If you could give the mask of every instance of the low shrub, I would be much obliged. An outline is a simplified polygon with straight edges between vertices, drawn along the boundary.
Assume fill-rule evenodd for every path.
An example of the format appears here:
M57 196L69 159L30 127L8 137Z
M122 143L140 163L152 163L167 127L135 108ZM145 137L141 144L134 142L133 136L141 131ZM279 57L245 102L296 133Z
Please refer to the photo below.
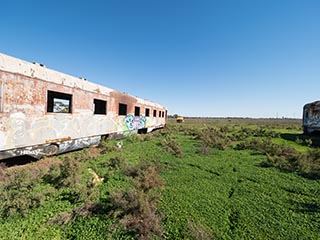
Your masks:
M95 195L94 183L93 185L91 180L86 183L83 181L83 177L82 175L83 169L80 162L76 160L69 155L67 155L64 159L63 163L61 167L60 174L57 179L56 187L63 190L63 195L64 199L68 200L73 203L76 202L90 202Z
M189 236L190 234L191 239L200 240L211 240L216 239L215 235L213 234L211 230L204 226L200 224L197 224L190 220L188 222L187 229Z
M111 204L114 208L113 216L117 218L120 217L120 225L131 231L133 230L138 239L152 239L153 235L162 236L161 220L157 213L157 208L156 204L159 197L158 195L154 193L154 190L160 188L162 184L162 181L159 176L160 167L151 162L145 161L141 161L137 166L127 166L124 170L127 176L131 177L133 180L133 184L129 190L125 191L116 190L110 193L111 199Z
M229 128L225 127L217 128L208 127L204 129L203 129L197 133L196 139L200 140L204 146L206 146L216 148L221 150L225 150L226 149L230 146L231 142L227 134L227 132Z
M301 155L299 159L298 164L300 170L303 175L309 178L315 179L319 179L320 177L320 150L318 149L313 149L315 150L310 150L306 153Z
M103 140L99 143L98 147L101 151L101 154L103 154L114 151L118 151L119 149L115 144L110 142L110 141L107 140Z
M39 176L35 176L27 169L19 168L10 171L6 171L4 175L5 181L0 184L0 211L2 216L10 216L16 213L19 213L24 216L28 210L40 206L44 202L47 196L54 192L54 189L47 185L42 184L42 180Z
M203 144L201 144L201 146L197 149L196 153L198 154L207 155L211 155L212 153L212 151L210 147Z
M109 159L109 160L106 164L106 166L114 169L124 169L126 166L126 160L124 156L122 155L118 155L116 156Z
M81 177L82 168L80 162L73 158L69 155L66 155L64 159L63 163L61 167L61 170L59 182L58 181L59 186L68 187L72 188L73 189L77 188L80 183Z
M311 147L313 144L313 143L312 139L308 138L302 138L302 139L298 137L297 137L295 141L296 143L300 145L305 146Z
M6 177L5 171L7 167L6 167L5 163L0 163L0 182L4 181L5 179L5 175Z
M174 138L169 135L162 140L161 145L165 148L165 152L166 151L173 154L178 157L183 157L184 155L183 151L179 144Z
M267 156L267 161L261 163L260 166L267 167L271 166L276 167L282 170L289 171L294 171L302 174L303 176L316 179L320 178L320 152L318 149L310 150L305 153L301 153L294 148L290 146L282 144L278 144L272 143L271 138L261 139L263 138L252 138L241 142L237 144L237 149L240 150L248 149L258 151Z
M68 211L62 212L57 215L53 217L48 219L47 223L52 223L60 225L65 225L69 223L70 222L75 220L77 216L88 217L92 216L93 214L98 213L101 209L101 205L92 203L88 203L88 204L80 206L71 211Z

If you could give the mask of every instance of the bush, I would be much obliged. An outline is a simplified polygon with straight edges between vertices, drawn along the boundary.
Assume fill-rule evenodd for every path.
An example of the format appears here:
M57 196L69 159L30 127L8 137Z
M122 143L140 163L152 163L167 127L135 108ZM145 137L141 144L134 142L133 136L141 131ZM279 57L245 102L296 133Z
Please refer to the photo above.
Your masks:
M187 227L189 235L190 235L191 239L200 240L211 240L216 238L214 234L213 234L211 230L200 224L197 224L192 221L189 220L188 223Z
M197 133L196 139L200 140L204 146L218 148L216 149L224 150L228 148L230 146L231 142L227 134L227 132L229 128L225 127L217 128L207 127Z
M60 225L65 225L69 223L70 222L75 220L77 216L88 217L92 216L94 213L98 213L101 209L101 207L99 204L89 203L88 204L80 206L75 209L71 211L68 211L62 212L54 217L48 219L48 223L54 223Z
M41 185L42 181L38 176L34 176L28 169L16 169L12 171L7 171L5 174L5 180L0 186L1 195L0 196L0 207L1 215L6 216L10 216L15 213L19 213L25 215L28 209L34 208L40 206L45 200L47 195L51 194L55 190L47 185Z
M159 176L160 167L151 162L141 161L141 163L133 167L127 166L124 170L127 176L131 177L134 183L130 190L124 191L117 190L110 193L111 199L111 203L114 208L114 217L121 217L120 224L127 229L132 230L136 233L136 237L140 239L152 239L153 235L161 236L162 230L160 223L160 218L157 214L157 210L156 203L159 198L159 196L153 193L154 190L161 187L162 181Z
M299 167L300 170L303 175L309 178L315 179L319 179L320 177L320 150L318 149L314 149L316 150L310 150L306 153L301 155L301 156L298 163Z
M118 151L120 149L118 148L113 144L109 141L105 140L101 140L103 141L100 141L98 148L101 150L101 154L103 154L114 151Z
M76 160L69 155L68 154L65 158L61 167L61 172L59 178L58 176L56 187L57 187L63 190L63 197L73 203L74 202L79 202L83 201L87 202L91 201L91 197L94 197L94 185L88 182L87 184L83 182L82 177L82 173L83 169L80 162Z
M168 152L173 154L178 157L183 157L183 151L179 144L172 136L169 135L165 137L166 138L162 140L161 144L165 149Z
M206 155L211 155L212 153L211 148L203 144L201 144L201 145L196 152L196 153Z
M0 163L0 182L4 181L5 179L5 175L6 177L5 171L7 167L6 167L5 163Z
M77 188L80 183L81 177L82 168L79 161L77 161L74 159L69 155L67 155L64 159L63 164L61 167L61 172L59 182L59 186L68 187L73 188L71 189Z
M126 166L126 160L123 155L119 155L121 156L116 156L112 158L110 158L109 162L106 163L106 166L114 169L124 169Z

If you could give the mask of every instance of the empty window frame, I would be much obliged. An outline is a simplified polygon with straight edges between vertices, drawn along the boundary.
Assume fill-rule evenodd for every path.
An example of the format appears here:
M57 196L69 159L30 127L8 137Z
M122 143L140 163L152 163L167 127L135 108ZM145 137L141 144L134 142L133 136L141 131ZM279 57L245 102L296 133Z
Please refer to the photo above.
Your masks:
M161 111L159 111L159 117L161 117Z
M162 118L164 118L164 111L162 111Z
M48 90L47 97L47 112L60 113L72 113L72 95L70 94L63 93L59 92L51 91Z
M155 110L153 110L153 117L157 117L156 116L157 111Z
M150 110L151 109L147 108L145 110L145 116L148 117L150 116Z
M137 116L140 116L140 107L135 106L135 114L133 115Z
M127 115L127 104L119 103L119 115Z
M94 100L94 114L99 114L106 115L107 113L107 102L103 100L95 99Z

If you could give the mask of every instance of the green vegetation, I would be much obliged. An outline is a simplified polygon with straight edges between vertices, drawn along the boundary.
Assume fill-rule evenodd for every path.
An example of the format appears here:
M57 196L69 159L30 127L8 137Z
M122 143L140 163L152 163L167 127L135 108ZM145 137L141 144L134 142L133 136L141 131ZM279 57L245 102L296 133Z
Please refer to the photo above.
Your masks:
M216 119L186 119L184 124L169 123L167 128L150 134L132 136L123 140L122 148L115 148L117 141L103 141L98 148L86 149L52 158L47 158L27 165L7 168L1 163L0 168L0 239L320 239L320 164L319 137L315 136L310 137L301 134L300 121L288 120Z

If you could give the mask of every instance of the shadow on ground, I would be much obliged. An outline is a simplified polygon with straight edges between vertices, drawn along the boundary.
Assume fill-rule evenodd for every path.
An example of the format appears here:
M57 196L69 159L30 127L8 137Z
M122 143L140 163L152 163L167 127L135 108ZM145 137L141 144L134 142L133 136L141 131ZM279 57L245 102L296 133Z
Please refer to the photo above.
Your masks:
M294 211L302 213L319 213L320 211L320 206L316 203L305 203L293 200L291 200L290 203L292 207L291 209Z
M14 157L3 160L0 161L0 164L4 164L6 167L10 167L24 165L37 161L39 160L37 159L27 155L24 156L22 156Z
M281 137L282 138L286 140L296 142L300 144L300 145L316 147L320 147L320 134L311 134L313 135L300 134L286 133L280 135Z

